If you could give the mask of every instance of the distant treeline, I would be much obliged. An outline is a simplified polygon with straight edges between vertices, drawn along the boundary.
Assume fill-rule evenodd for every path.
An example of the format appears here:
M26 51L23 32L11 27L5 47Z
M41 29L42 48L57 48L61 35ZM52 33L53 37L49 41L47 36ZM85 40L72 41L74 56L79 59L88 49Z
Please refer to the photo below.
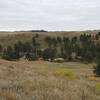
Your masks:
M31 32L47 32L49 31L43 30L31 30Z
M8 47L2 47L4 46L0 45L0 54L3 59L10 60L19 60L21 58L25 58L25 59L33 61L38 59L40 58L44 58L42 59L47 60L49 59L54 60L56 58L62 58L66 60L66 61L81 60L79 61L93 62L97 61L100 54L100 40L99 42L100 36L100 31L99 33L95 35L91 35L83 34L78 37L75 36L71 38L67 37L59 37L61 36L56 37L52 37L48 36L44 38L43 43L45 43L45 48L40 48L42 47L39 41L36 41L40 38L39 34L37 34L30 39L31 41L31 43L27 41L25 42L18 41L18 42L13 45L9 45Z
M28 30L26 31L14 31L17 32L49 32L45 30Z

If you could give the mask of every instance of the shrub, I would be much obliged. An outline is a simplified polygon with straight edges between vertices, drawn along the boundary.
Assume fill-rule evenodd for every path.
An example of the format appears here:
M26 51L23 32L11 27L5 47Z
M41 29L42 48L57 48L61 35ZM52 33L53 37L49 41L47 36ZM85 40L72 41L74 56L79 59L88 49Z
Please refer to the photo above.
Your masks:
M74 79L75 77L72 73L72 72L65 69L61 70L57 70L54 74L54 75L64 77L65 78Z
M100 61L98 61L96 66L94 68L94 73L98 76L100 76Z
M94 77L88 77L89 80L96 80L98 78Z

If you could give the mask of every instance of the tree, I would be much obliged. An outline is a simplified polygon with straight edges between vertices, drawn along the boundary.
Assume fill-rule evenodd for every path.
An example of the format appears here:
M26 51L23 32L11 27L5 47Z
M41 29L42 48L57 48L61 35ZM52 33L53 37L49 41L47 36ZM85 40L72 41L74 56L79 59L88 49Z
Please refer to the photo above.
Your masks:
M7 60L11 60L14 59L14 55L13 48L10 46L8 46L5 50L4 48L3 57L3 58Z
M25 52L32 52L32 47L29 42L25 42L24 46Z
M38 50L37 53L38 57L42 57L43 55L43 54L42 50Z
M32 39L32 44L35 48L36 44L36 40L34 36Z
M2 45L0 45L0 54L2 51Z
M75 52L77 56L80 56L81 55L81 51L82 51L79 45L75 44L73 47L73 52Z
M70 41L68 37L63 37L63 41L66 46L67 43L68 45Z
M54 47L58 46L57 45L57 41L56 38L52 38L52 40L51 40Z
M98 35L100 35L100 32L98 32Z
M45 41L48 45L48 47L51 47L52 45L52 38L48 36L46 38L45 36Z
M43 53L43 57L45 60L50 59L54 59L56 56L56 49L48 48L44 50Z
M36 33L35 38L39 38L39 34L37 34Z
M95 67L94 68L94 73L98 76L100 76L100 59L99 59Z
M57 39L58 43L62 44L60 43L62 43L62 38L58 36Z
M95 39L98 40L99 38L99 34L96 34Z
M18 41L18 42L14 44L14 51L18 53L26 52L25 51L25 47L24 43L23 43L20 41Z
M88 62L91 62L93 59L92 53L88 51L86 52L85 52L84 56L84 60Z
M77 37L73 37L72 40L72 44L75 44L77 41Z

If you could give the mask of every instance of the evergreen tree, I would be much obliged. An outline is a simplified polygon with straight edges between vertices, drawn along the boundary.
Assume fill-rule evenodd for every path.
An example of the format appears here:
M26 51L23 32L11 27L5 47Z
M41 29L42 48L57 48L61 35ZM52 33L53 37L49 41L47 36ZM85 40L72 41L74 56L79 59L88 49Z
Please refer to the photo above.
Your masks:
M3 54L3 58L7 60L11 60L14 59L14 55L13 48L10 46L8 46L5 50L4 48Z
M2 49L3 49L1 44L0 47L0 53L2 53Z
M32 52L32 47L29 42L25 42L24 46L25 52Z
M45 42L49 45L47 46L50 47L52 46L52 38L48 36L45 38Z
M84 56L84 60L88 62L92 62L93 58L92 53L88 51L86 52L85 52Z
M34 36L32 39L32 44L35 48L36 44L36 40Z
M100 58L97 62L96 66L94 68L94 73L98 76L100 76Z
M56 56L56 49L48 48L44 50L43 53L43 57L45 60L50 59L54 59Z
M99 35L97 34L96 33L95 39L98 40L99 39Z
M72 44L75 44L77 40L77 37L73 37L72 40Z
M58 43L62 44L60 43L62 43L62 38L58 36L57 39Z
M37 34L36 33L35 38L39 38L39 34Z
M98 35L100 35L100 32L98 32Z

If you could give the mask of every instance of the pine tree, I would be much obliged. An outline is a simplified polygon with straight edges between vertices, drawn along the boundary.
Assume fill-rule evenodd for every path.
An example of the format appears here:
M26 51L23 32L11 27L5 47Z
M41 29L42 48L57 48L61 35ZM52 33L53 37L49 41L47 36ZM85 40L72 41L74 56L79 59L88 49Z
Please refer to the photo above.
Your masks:
M98 76L100 76L100 59L99 59L95 67L94 68L94 73Z
M0 45L0 54L2 51L2 45Z
M45 49L43 53L43 57L45 60L50 59L54 59L56 56L56 51L57 53L56 49L48 48L46 49Z
M32 44L35 48L36 44L36 40L34 36L32 39Z
M4 49L3 54L3 58L7 60L11 60L14 59L14 55L13 48L10 46L8 46L7 49Z

